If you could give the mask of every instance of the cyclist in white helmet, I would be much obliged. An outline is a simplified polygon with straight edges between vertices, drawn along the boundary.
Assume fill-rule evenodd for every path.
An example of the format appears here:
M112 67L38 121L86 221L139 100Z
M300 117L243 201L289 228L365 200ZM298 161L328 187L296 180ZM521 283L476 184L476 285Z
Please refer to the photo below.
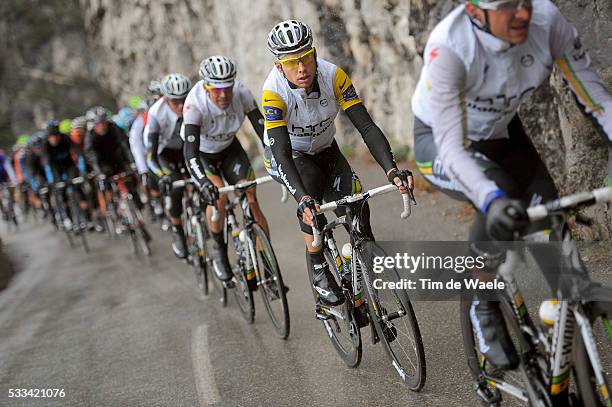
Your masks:
M186 246L185 237L181 221L183 188L171 188L172 182L181 178L181 169L184 168L183 143L179 135L183 119L183 107L185 99L191 88L191 81L181 73L172 73L164 77L161 82L163 96L152 105L148 112L144 133L147 149L147 164L152 172L157 176L160 189L169 191L170 205L167 209L170 218L173 238L172 245L173 253L179 258L186 258L188 254Z
M220 214L218 222L211 222L212 208L209 208L207 214L213 237L213 257L221 280L230 281L232 275L227 256L227 248L223 233L224 209L227 198L225 195L219 197L217 188L224 186L224 180L231 185L256 178L247 155L236 136L238 131L247 117L261 141L263 137L263 117L251 92L246 86L236 79L236 70L234 62L226 56L212 56L201 61L199 72L200 80L193 88L187 98L184 109L184 125L185 157L189 171L210 203L216 201ZM255 186L247 190L248 201L255 219L269 235L268 223L257 202ZM251 289L256 289L253 279L248 281Z
M334 120L339 110L343 110L360 133L373 156L386 173L391 183L399 187L402 193L413 186L412 176L409 171L398 171L389 143L380 129L373 121L357 93L347 74L339 67L317 56L310 28L298 20L286 20L276 25L268 35L268 48L276 56L276 62L263 86L262 102L265 119L266 166L269 173L286 186L298 203L297 214L307 247L307 260L314 277L314 286L323 302L333 305L342 304L345 299L326 262L320 247L313 247L312 227L315 223L314 211L323 200L333 200L359 192L361 188L359 179L341 153L335 140L335 129ZM366 233L371 234L369 222L369 207L364 207ZM315 222L322 228L326 219L321 214Z
M471 202L478 211L469 235L469 241L512 240L514 232L526 226L525 206L556 198L557 190L546 168L523 129L517 110L521 102L549 77L553 64L557 66L584 108L599 124L612 141L612 98L597 75L573 25L568 22L550 0L471 0L457 7L434 28L425 47L425 64L412 101L412 108L415 115L415 153L419 169L427 180L450 195ZM474 299L472 310L472 321L478 333L480 349L493 365L510 370L518 365L518 357L507 332L498 302ZM536 253L535 257L542 265L547 258L562 257L556 253ZM496 247L475 242L476 250L491 252ZM534 231L551 228L549 222L530 226Z

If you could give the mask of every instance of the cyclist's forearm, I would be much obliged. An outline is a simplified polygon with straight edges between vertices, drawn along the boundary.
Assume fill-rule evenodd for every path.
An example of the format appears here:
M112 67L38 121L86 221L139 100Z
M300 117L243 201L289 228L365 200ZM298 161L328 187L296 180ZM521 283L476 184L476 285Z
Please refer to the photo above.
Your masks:
M308 194L304 187L300 176L292 156L292 150L290 138L286 126L282 126L267 130L272 152L277 165L279 176L296 201L300 202L303 197Z
M388 141L379 127L375 124L364 105L361 102L346 109L346 113L353 124L360 133L372 155L386 173L393 168L397 167Z
M183 152L185 160L186 161L188 170L191 176L197 183L201 187L207 179L204 169L204 166L200 160L199 156L200 136L200 126L192 124L185 124L185 139L183 148Z
M264 140L264 119L259 109L255 109L247 113L247 116L252 125L253 128L257 134L263 146Z
M149 169L159 177L163 176L164 174L158 159L159 133L148 133L147 153L146 151L147 163Z

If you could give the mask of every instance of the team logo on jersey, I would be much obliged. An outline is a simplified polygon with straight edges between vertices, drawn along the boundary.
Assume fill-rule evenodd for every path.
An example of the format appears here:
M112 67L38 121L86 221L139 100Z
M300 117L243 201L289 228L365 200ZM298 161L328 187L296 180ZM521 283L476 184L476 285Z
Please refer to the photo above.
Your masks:
M431 63L439 54L438 50L439 49L436 48L432 49L429 55L429 63Z
M320 105L323 107L327 107L328 105L329 104L327 99L325 98L324 98L320 100Z
M528 67L532 66L534 62L534 57L530 54L526 54L528 55L523 55L520 60L521 65L524 67Z
M282 120L282 110L279 108L271 106L264 106L264 114L267 121L271 121Z
M344 101L348 101L353 100L358 98L356 91L353 85L352 84L348 87L342 93Z
M190 135L187 137L187 141L193 143L195 141L195 137L194 135Z

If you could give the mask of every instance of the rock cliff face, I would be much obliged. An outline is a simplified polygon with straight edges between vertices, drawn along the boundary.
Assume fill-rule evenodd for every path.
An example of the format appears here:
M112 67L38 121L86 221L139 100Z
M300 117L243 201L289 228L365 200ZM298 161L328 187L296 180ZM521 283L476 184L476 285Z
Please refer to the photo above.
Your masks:
M49 117L74 117L82 111L82 107L96 102L112 103L113 97L98 84L95 74L96 63L88 48L79 7L75 0L5 0L0 3L0 76L0 138L0 145L14 140L13 135L33 130Z
M11 127L15 131L27 121L61 109L61 104L52 101L70 99L79 95L100 94L100 87L124 103L131 95L143 93L149 81L171 71L181 71L196 80L199 61L208 55L225 54L237 61L239 78L258 96L263 82L272 67L273 60L266 47L266 34L276 22L288 18L302 19L313 28L319 56L329 59L347 70L375 120L390 138L393 146L410 146L412 122L410 99L422 65L421 54L430 30L457 3L451 0L61 0L4 0L2 7L5 17L0 18L0 32L3 43L3 82L0 98L4 102L0 111L0 126ZM565 192L601 185L604 176L606 152L589 121L581 115L562 80L556 75L532 99L521 114L560 188ZM597 0L556 0L559 7L578 27L600 73L612 86L612 2ZM339 131L344 143L353 148L363 146L345 118L340 118ZM612 231L610 219L602 212L592 214L602 226L593 234L604 237ZM45 79L27 80L36 84L36 91L29 91L31 85L23 85L24 80L36 74L22 67L32 67L52 75ZM59 85L55 80L69 77L77 86ZM89 104L82 102L75 105L80 108Z

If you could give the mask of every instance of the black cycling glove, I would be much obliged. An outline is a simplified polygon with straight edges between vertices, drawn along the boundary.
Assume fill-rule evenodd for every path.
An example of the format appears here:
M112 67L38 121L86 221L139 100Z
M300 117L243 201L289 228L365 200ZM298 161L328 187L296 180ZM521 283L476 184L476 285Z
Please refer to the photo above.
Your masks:
M207 178L203 178L205 179L200 180L201 185L200 186L200 191L204 200L209 204L214 205L219 198L219 193L218 188Z
M487 232L491 238L500 241L509 241L514 240L514 231L520 231L528 225L528 218L525 209L520 201L502 197L496 199L490 203L487 214L486 227Z

